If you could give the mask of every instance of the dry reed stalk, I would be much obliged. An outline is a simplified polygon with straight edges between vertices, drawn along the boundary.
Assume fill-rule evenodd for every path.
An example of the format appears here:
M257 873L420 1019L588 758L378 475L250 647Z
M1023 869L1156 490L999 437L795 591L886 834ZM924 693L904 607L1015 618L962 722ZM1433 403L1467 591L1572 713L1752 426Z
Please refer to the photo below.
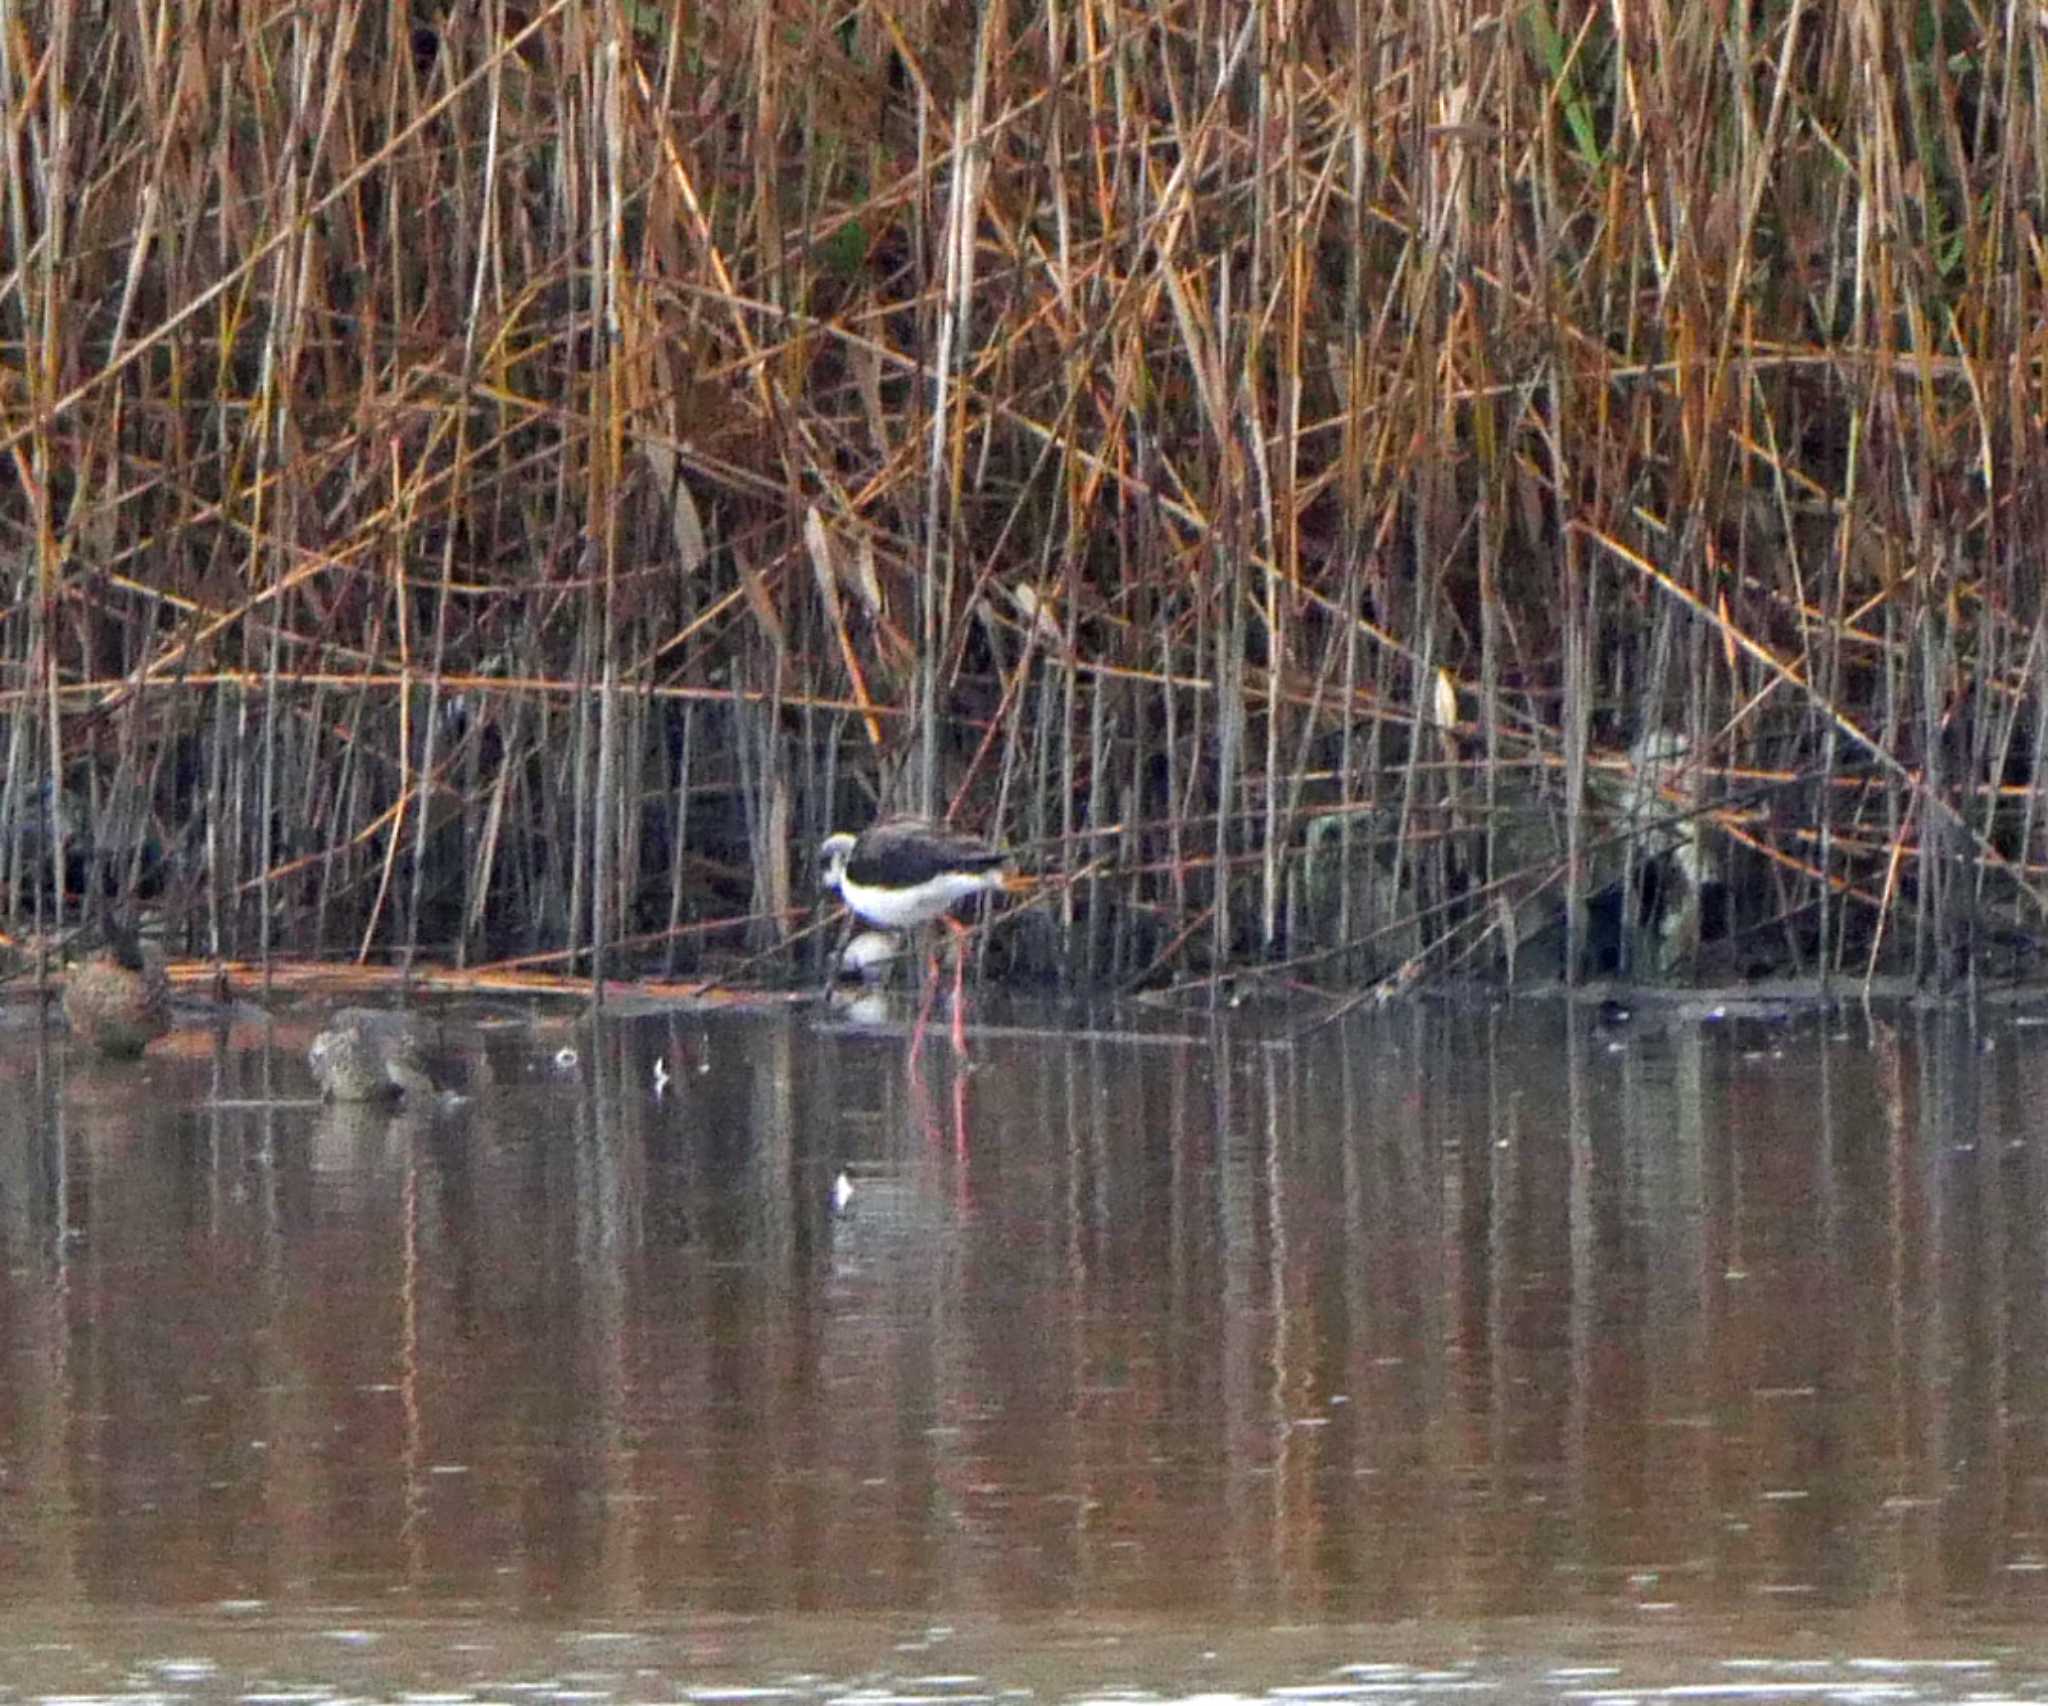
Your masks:
M0 549L12 622L0 648L6 925L85 906L82 864L215 955L590 953L597 988L628 941L701 960L728 919L795 965L804 848L895 789L1088 873L1006 946L1103 982L1306 965L1337 982L1509 961L1558 895L1565 976L1592 964L1598 911L1685 845L1734 907L1731 958L1974 980L1988 941L2042 931L2046 621L2031 546L2041 533L2038 201L2048 117L2027 25L1961 11L1617 8L1554 0L1480 22L1443 0L1281 14L988 6L971 20L876 5L829 29L773 0L734 11L432 20L356 6L265 21L176 0L160 19L48 0L0 16L0 114L19 161L0 211L0 346L21 384L0 397ZM1685 752L1686 796L1632 842L1620 809L1634 754L1668 740Z

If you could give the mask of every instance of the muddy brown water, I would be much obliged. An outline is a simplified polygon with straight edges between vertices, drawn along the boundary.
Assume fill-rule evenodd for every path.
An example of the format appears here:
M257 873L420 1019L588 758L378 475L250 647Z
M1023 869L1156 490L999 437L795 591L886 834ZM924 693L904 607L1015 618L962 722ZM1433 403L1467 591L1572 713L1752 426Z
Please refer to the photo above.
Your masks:
M1274 1022L984 1011L967 1071L939 1036L912 1062L900 1025L838 1014L644 1015L594 1027L504 1011L451 1010L436 1069L466 1100L396 1112L315 1105L302 1057L319 1015L167 1041L138 1064L104 1064L31 1027L0 1041L0 1698L907 1700L1233 1698L2048 1698L2048 1037L2030 1011L1640 1012L1625 1025L1554 1000L1494 1009L1420 1004L1299 1035Z

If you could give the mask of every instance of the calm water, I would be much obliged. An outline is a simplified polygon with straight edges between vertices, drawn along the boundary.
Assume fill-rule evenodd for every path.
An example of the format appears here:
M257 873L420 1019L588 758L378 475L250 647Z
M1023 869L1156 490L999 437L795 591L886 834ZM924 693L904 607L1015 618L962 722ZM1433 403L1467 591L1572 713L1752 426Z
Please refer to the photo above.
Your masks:
M315 1106L302 1058L317 1011L109 1066L28 1030L0 1047L0 1700L46 1694L305 1700L436 1691L581 1698L974 1699L1306 1691L1295 1700L1475 1692L1572 1700L1711 1693L1900 1699L2023 1697L2048 1687L2048 1225L2048 1032L2017 1013L1634 1019L1539 1002L1491 1012L1421 1005L1292 1039L1279 1026L1152 1017L1115 1031L991 1028L963 1073L942 1038L913 1066L900 1031L804 1014L624 1018L596 1031L509 1011L455 1010L438 1066L467 1102L403 1115Z

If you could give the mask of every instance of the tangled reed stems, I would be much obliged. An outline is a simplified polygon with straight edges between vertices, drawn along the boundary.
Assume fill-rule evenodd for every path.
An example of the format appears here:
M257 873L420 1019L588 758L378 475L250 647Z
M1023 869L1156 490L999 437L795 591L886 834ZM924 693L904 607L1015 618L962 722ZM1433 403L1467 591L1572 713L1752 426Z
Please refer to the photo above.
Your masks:
M1089 983L1197 984L1226 968L1348 985L1389 975L1908 971L1937 984L2027 967L2044 902L2043 311L2048 35L2015 12L1955 5L1301 4L806 4L255 7L0 0L0 440L15 477L0 488L1 900L17 933L88 905L144 906L191 952L488 962L536 955L645 971L803 960L817 840L886 806L952 814L1068 880L996 950Z

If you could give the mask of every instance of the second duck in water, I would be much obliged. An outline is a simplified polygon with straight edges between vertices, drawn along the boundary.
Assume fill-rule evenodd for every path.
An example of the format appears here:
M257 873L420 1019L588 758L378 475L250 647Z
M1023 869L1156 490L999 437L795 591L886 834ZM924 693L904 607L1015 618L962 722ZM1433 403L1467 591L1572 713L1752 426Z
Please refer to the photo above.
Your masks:
M329 1027L316 1036L308 1052L308 1065L326 1100L343 1102L366 1102L416 1096L431 1099L437 1093L425 1066L424 1027L415 1016L402 1012L354 1008L336 1012Z

